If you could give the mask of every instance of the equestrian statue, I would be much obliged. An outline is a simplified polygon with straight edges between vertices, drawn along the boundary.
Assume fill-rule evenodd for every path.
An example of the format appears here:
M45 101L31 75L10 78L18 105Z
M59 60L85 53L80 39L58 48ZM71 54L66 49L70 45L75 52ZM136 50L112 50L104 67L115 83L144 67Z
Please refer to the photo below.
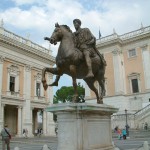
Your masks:
M44 89L45 89L46 91L48 86L57 86L60 78L63 74L66 74L72 77L72 82L74 89L74 93L73 97L72 102L77 103L79 102L76 79L82 79L86 82L89 87L95 94L97 99L97 103L99 104L103 104L103 97L105 94L105 80L104 73L105 75L106 62L103 57L99 52L96 47L96 39L88 28L81 28L81 21L78 19L74 19L73 22L74 26L76 30L73 34L71 30L67 25L60 25L57 23L55 24L55 28L50 38L49 37L45 37L44 39L49 41L50 43L56 45L58 41L60 43L57 54L56 59L56 67L54 68L44 68L42 71L42 81ZM45 76L45 72L49 72L56 75L56 79L55 80L52 84L48 85ZM98 90L94 83L96 83L94 82L98 81L100 89L99 93Z

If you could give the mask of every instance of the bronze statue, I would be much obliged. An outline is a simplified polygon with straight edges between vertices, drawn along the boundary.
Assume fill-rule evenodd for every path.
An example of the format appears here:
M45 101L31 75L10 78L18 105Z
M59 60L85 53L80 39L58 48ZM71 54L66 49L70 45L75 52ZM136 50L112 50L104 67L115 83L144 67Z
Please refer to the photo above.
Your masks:
M105 93L105 88L104 84L105 80L104 77L106 64L104 59L97 50L95 44L96 40L94 36L92 34L89 29L86 28L82 29L80 27L81 25L80 20L76 19L73 21L76 29L76 32L73 33L67 25L63 25L55 24L55 29L51 37L50 38L46 37L44 39L49 41L52 44L57 44L57 42L60 42L60 44L56 58L56 68L44 68L42 71L42 81L44 89L46 90L48 86L46 82L45 75L46 72L49 72L53 74L57 75L55 82L49 85L50 86L57 86L61 75L66 74L67 74L72 77L74 90L73 102L78 102L78 96L76 79L83 79L88 85L91 90L95 92L97 99L97 103L102 104L103 102L103 96ZM99 84L101 88L100 93L100 95L94 84L97 80ZM84 38L84 34L86 35Z

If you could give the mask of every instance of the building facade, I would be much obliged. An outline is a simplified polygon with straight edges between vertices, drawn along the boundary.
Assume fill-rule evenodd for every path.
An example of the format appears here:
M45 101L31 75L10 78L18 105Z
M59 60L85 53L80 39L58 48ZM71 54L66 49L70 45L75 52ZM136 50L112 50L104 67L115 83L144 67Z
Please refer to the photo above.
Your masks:
M54 128L53 115L50 113L45 111L44 108L45 108L53 103L53 91L52 87L48 87L48 91L44 91L41 81L42 69L45 67L52 67L55 63L55 59L51 55L51 50L45 48L29 40L19 36L11 32L6 30L1 22L0 31L0 130L2 129L4 124L7 124L11 131L13 135L22 136L23 129L28 129L28 136L33 136L36 130L39 128L38 123L38 112L41 112L42 118L42 127L44 135L54 135ZM52 74L47 73L46 77L49 82L52 82Z
M105 76L105 80L106 94L104 97L104 103L115 106L119 108L118 114L125 114L125 109L130 113L134 113L141 109L150 103L150 26L146 27L141 26L141 28L137 30L121 35L119 35L115 32L111 35L102 38L97 40L97 47L99 51L103 54L105 59L107 63ZM91 102L95 101L95 96L93 92L86 86L86 98ZM99 85L96 83L94 84L97 86Z

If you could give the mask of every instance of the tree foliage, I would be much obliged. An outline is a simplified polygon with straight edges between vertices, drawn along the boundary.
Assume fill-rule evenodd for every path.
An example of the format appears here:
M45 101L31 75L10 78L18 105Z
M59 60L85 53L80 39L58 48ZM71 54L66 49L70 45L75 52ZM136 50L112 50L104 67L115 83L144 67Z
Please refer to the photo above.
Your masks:
M58 90L57 91L55 95L54 96L53 102L54 104L56 103L63 102L61 103L70 102L72 101L72 97L74 93L74 89L73 86L68 86L70 87L64 86L62 87ZM77 88L79 96L80 97L84 97L85 95L85 90L81 84L80 83L79 81Z

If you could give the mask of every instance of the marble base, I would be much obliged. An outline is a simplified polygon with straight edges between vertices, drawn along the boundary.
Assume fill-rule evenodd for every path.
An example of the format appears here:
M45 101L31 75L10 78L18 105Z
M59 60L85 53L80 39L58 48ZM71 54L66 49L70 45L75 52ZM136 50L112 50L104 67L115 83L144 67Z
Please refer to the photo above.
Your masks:
M116 108L104 104L100 104L78 103L66 103L64 104L55 104L47 108L46 107L46 111L55 113L57 115L58 125L58 145L57 150L113 150L114 148L112 141L111 119L112 114L117 112L119 110Z

